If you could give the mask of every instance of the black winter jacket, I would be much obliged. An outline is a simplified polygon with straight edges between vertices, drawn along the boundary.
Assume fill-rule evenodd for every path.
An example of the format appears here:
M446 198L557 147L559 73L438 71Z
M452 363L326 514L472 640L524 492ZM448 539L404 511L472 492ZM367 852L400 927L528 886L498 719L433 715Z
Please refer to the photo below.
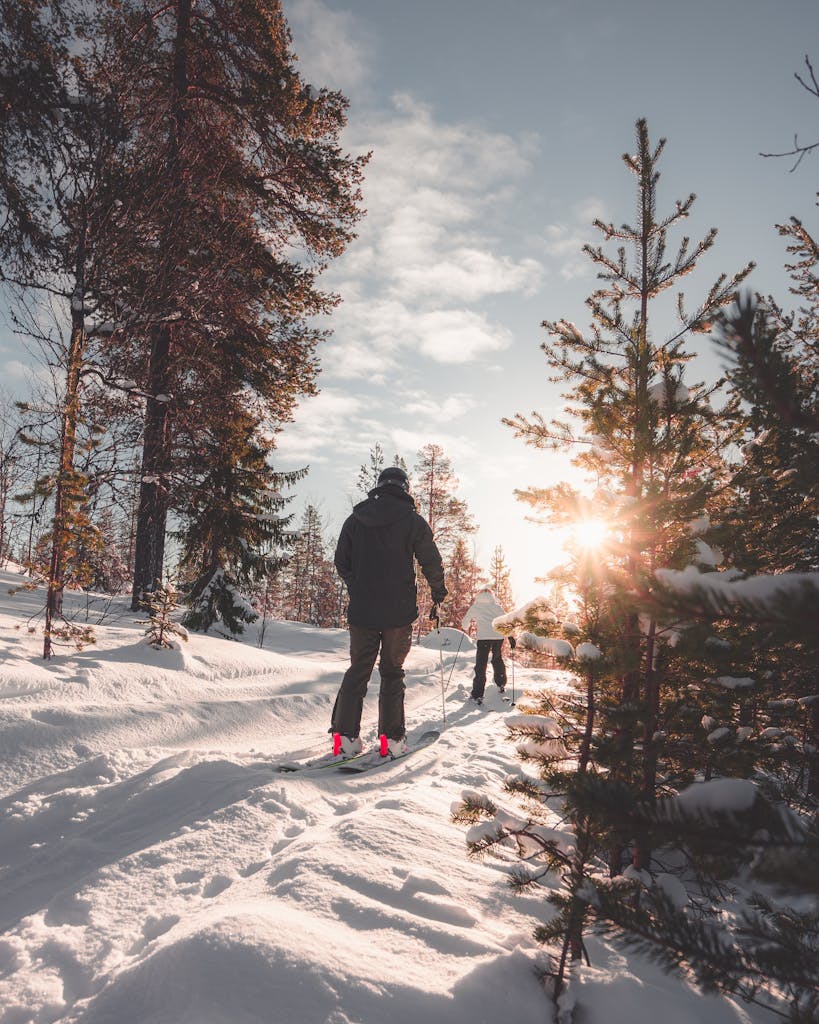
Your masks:
M342 527L335 553L335 565L349 592L348 620L351 625L378 630L408 625L418 617L414 561L415 557L430 586L433 599L438 604L446 595L442 560L428 524L416 510L413 499L400 486L385 484L370 491L367 499L356 505Z

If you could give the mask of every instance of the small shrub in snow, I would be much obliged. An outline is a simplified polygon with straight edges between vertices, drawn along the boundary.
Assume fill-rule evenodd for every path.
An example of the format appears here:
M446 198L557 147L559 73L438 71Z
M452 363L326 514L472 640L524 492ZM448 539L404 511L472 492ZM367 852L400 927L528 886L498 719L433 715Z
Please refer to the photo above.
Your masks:
M176 590L171 582L164 583L157 581L153 590L143 596L149 616L148 620L139 620L146 625L145 635L147 643L155 649L169 649L175 646L175 637L187 642L188 636L187 630L172 618L172 614L178 607Z

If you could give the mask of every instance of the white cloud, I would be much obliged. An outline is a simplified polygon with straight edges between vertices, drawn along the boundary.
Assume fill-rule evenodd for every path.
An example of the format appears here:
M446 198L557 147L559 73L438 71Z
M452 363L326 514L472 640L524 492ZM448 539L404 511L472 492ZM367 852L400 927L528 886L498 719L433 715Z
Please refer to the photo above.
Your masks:
M3 380L11 380L19 383L27 381L32 375L32 367L16 359L11 359L3 362L0 371Z
M550 261L558 264L558 272L563 279L567 281L593 273L589 259L582 251L584 244L596 244L598 232L593 226L594 219L606 219L606 209L603 201L595 197L588 197L572 205L572 219L570 223L559 223L547 225L543 233L543 242L545 251Z
M436 362L450 364L467 363L486 353L503 350L512 344L512 335L507 329L490 323L484 315L467 310L437 310L417 316L415 323L419 350Z
M513 341L507 330L495 324L477 306L484 300L502 294L533 294L543 278L543 266L532 256L515 257L502 239L508 230L502 206L511 183L529 170L532 148L531 140L485 130L479 126L436 121L430 110L405 94L394 97L392 108L351 127L353 152L373 151L367 170L363 199L368 212L359 227L359 236L345 256L336 263L327 278L344 299L331 320L334 338L322 351L325 372L346 379L365 377L377 380L394 371L416 352L441 363L466 363L504 349Z
M447 395L442 401L429 397L428 393L416 392L408 392L401 406L403 413L418 416L430 423L449 422L464 415L476 406L476 398L467 394L458 393Z
M572 207L576 220L582 224L586 224L590 227L595 219L599 219L605 221L608 216L606 205L604 201L600 198L591 196L577 202Z
M420 423L418 430L413 430L402 428L394 428L390 433L392 445L398 453L402 454L411 470L418 452L424 446L432 442L441 446L446 454L452 461L457 474L458 460L473 457L475 453L474 446L464 437L452 434L448 434L437 431L433 434Z
M284 458L293 463L325 463L335 458L341 452L355 451L359 447L351 427L365 406L361 398L333 389L325 389L316 396L303 399L297 408L293 424L287 426L277 439L277 451L280 459Z
M531 142L471 125L437 122L427 108L405 95L394 96L394 110L364 125L356 149L374 152L366 173L364 196L368 214L360 228L360 239L351 249L351 264L356 258L356 248L363 249L363 262L378 277L383 288L408 301L446 299L455 302L473 302L497 293L530 290L538 284L543 270L533 258L517 260L500 250L499 232L504 228L499 199L509 183L525 174L530 166Z
M369 47L365 41L364 26L350 12L334 10L319 0L285 0L284 5L288 22L294 38L294 52L298 55L300 72L306 80L317 87L326 87L346 92L365 83L369 76Z
M532 293L540 283L542 276L542 266L534 259L524 259L517 263L504 256L499 257L488 251L463 247L454 249L443 258L429 262L418 262L397 269L392 292L408 299L423 300L450 298L455 301L477 301L487 295L509 292Z

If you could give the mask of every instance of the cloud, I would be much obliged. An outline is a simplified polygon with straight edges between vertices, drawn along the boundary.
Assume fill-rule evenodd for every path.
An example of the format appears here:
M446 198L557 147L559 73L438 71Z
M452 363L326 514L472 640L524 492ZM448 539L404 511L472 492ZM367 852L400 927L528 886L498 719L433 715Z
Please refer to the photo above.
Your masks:
M393 98L393 110L373 118L360 129L355 150L373 150L363 194L368 213L352 251L362 250L360 269L367 265L388 291L407 301L449 300L453 302L474 302L488 295L536 288L543 271L533 258L518 260L500 250L500 235L507 227L499 203L510 182L523 176L531 167L531 142L463 123L436 122L429 109L403 93Z
M477 405L476 399L471 395L460 393L450 394L442 401L431 398L424 392L407 392L402 403L402 413L417 416L430 423L449 422L464 415Z
M542 278L542 267L535 259L524 259L517 263L506 257L472 248L461 247L455 249L443 258L429 262L419 262L397 269L392 292L402 297L418 300L445 299L468 301L477 301L485 296L507 292L534 293Z
M594 219L606 219L606 209L603 201L595 197L589 197L574 204L572 208L573 219L568 223L563 222L547 225L543 233L543 242L545 251L550 261L558 264L558 273L566 281L581 277L593 274L589 259L582 251L584 244L595 244L597 232L593 225Z
M468 310L439 310L417 316L416 327L419 350L430 358L440 363L453 364L467 363L486 353L502 350L511 345L513 339L510 331L497 325L491 325L485 316Z
M369 300L362 298L343 304L334 317L333 336L322 351L322 363L326 373L340 379L366 379L374 383L384 383L399 371L409 352L420 353L435 362L443 364L465 364L486 354L505 350L512 344L513 336L507 328L492 323L486 315L467 309L433 309L426 311L413 310L409 305L392 298Z
M325 372L347 379L382 375L397 368L414 352L441 363L465 363L508 348L512 336L479 308L481 302L502 294L533 294L545 274L538 259L509 253L508 230L503 204L511 182L527 173L531 165L532 144L529 138L517 138L469 124L437 121L428 108L405 94L394 96L391 108L369 116L351 127L350 149L355 152L373 151L366 173L363 199L368 212L359 229L359 237L326 276L344 300L333 316L334 339L322 350Z
M299 59L300 71L306 79L317 87L326 87L347 92L365 83L369 79L370 47L366 40L364 25L349 12L334 10L319 0L285 0L284 7L294 40L293 48Z
M390 432L391 446L406 459L408 466L411 471L417 455L422 447L432 442L441 446L446 454L452 461L457 473L458 460L474 457L475 451L473 444L461 436L436 431L433 436L422 424L419 429L394 428Z
M573 211L575 215L575 219L580 222L591 226L595 219L605 220L608 215L605 202L601 198L592 196L581 200L573 204Z
M10 359L1 364L0 374L4 380L11 380L17 383L24 383L32 376L33 368L17 359Z
M360 446L351 430L351 423L361 418L362 409L366 408L362 398L329 388L312 397L306 398L298 405L293 422L277 437L277 450L279 459L285 458L292 463L328 463L340 454L357 451Z

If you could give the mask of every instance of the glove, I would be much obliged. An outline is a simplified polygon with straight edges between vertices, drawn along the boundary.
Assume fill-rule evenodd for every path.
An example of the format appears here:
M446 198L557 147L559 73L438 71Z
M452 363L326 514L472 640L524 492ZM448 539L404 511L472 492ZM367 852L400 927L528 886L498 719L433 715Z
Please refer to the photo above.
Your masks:
M510 635L508 638L511 651L512 650L514 650L516 646L516 640L514 636Z
M429 620L437 623L439 620L439 614L438 603L433 604L429 613Z

